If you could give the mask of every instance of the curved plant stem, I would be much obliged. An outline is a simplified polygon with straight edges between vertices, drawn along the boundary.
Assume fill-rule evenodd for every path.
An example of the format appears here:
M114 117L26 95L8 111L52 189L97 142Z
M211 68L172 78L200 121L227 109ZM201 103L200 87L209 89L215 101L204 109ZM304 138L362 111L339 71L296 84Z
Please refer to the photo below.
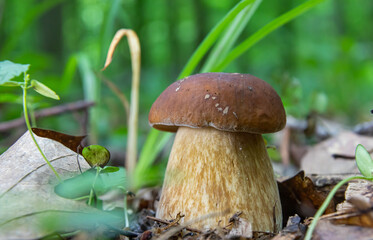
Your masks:
M325 211L329 204L339 188L348 182L352 180L359 179L368 180L372 181L373 179L373 178L369 178L362 176L351 176L339 182L331 191L323 203L314 216L312 222L309 226L306 234L304 240L311 240L312 236L312 234L316 226L318 221L322 215Z
M25 76L25 84L26 85L22 86L23 92L23 106L24 116L27 128L29 132L31 137L40 153L50 168L54 173L59 181L61 181L61 179L59 175L48 159L47 159L45 155L41 149L35 138L33 133L31 129L31 125L28 117L27 104L27 88L29 77L27 76Z
M96 169L96 174L91 187L88 203L86 203L90 206L92 206L93 196L94 198L93 194L94 196L94 190L95 184L97 180L99 173L100 175L101 168L97 166Z
M103 70L111 63L114 51L122 37L127 36L129 45L132 63L132 79L131 92L130 109L128 123L128 132L127 147L126 162L125 166L127 170L127 175L129 180L132 181L132 176L134 172L136 166L137 158L137 131L138 123L139 101L140 70L141 60L141 54L140 43L137 34L133 30L129 29L119 29L116 33L110 45L105 64ZM129 186L132 186L130 182Z

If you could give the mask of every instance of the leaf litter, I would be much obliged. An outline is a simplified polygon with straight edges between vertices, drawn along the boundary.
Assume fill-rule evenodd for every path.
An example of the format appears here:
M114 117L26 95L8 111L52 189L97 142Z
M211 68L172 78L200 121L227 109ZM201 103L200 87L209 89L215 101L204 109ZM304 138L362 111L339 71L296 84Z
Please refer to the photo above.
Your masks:
M111 228L122 227L121 217L108 216L82 202L61 198L54 193L53 188L57 183L53 175L30 142L30 138L27 133L0 157L0 178L8 180L0 182L0 236L28 239L40 238L49 234L53 231L71 231L78 227L83 230L77 237L87 232L89 240L93 233L88 229L93 225L110 223ZM314 213L323 201L328 192L344 175L320 175L316 173L308 176L302 171L294 176L278 182L284 211L285 227L277 234L251 231L250 223L239 217L239 212L232 216L230 224L212 229L193 229L188 227L188 223L180 224L181 214L170 220L158 219L154 217L160 189L150 189L149 193L129 201L134 207L135 213L131 215L131 225L129 229L116 230L111 239L117 239L121 236L130 236L136 239L278 239L299 239L303 237L307 227L311 220ZM322 217L315 230L314 236L318 239L342 239L346 236L358 239L370 239L372 232L373 188L371 182L357 181L348 184L335 199L335 203L330 205L326 214ZM45 138L37 137L48 157L58 170L66 178L76 175L78 171L76 160L77 154L58 142ZM53 226L49 225L47 230L41 226L50 218L57 223ZM88 164L79 156L80 162L84 169L89 169ZM69 148L76 149L77 142ZM56 216L61 220L56 222ZM52 131L48 134L54 135Z

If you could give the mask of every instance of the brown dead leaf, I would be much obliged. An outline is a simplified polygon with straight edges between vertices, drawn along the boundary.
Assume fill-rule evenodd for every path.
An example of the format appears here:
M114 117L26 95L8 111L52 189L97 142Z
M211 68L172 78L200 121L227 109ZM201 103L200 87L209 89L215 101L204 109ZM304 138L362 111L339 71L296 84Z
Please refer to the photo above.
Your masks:
M313 216L324 201L327 195L317 190L310 178L306 177L302 171L293 177L279 183L279 187L282 206L283 209L284 219L288 219L288 217L297 214L303 218L305 218ZM326 213L333 212L335 208L333 200L327 208Z
M302 223L301 225L301 218L297 215L290 217L285 228L280 231L272 240L293 240L300 239L304 236L306 228L305 227Z
M352 181L349 183L345 193L345 198L347 201L337 205L337 212L342 212L342 211L346 212L352 210L356 210L356 208L349 202L351 198L357 197L361 197L367 201L371 206L373 203L373 182L365 180L354 180L356 181Z
M320 220L315 229L312 239L319 240L344 240L344 239L348 240L352 239L365 240L369 240L373 239L373 229L371 228L357 226L341 225L334 224L328 220Z
M308 150L307 154L302 158L301 165L301 169L310 174L314 173L317 174L333 174L356 173L360 173L357 167L353 157L355 153L356 146L360 144L364 145L367 149L369 151L373 149L373 138L365 136L358 135L352 132L343 132L338 135L334 137L319 143L314 146Z
M333 214L323 216L323 219L329 220L333 220L333 223L340 224L354 225L364 227L369 227L373 228L373 183L369 181L363 180L359 180L350 182L346 191L345 194L346 201L343 202L337 205L337 212Z
M81 146L81 141L87 136L75 136L69 135L51 130L42 129L38 128L32 128L32 130L37 136L45 138L48 138L58 142L62 144L73 151L73 152L77 152L78 149L80 149L79 150L80 155L82 151L82 147L78 148L77 147Z
M235 238L239 237L246 238L251 238L252 236L252 227L251 223L244 219L240 218L238 218L235 222L232 228L229 232L226 237L229 238Z

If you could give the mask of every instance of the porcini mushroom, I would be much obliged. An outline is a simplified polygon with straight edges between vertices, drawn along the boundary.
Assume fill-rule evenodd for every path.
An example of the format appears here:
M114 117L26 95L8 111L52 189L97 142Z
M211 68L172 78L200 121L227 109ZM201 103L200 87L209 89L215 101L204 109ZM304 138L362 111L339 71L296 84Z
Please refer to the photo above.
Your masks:
M159 204L156 214L158 218L168 219L176 216L180 212L185 215L184 221L194 219L210 213L223 212L229 209L229 213L194 223L194 227L212 228L218 225L225 226L234 212L242 211L241 217L251 223L253 231L267 231L274 232L280 229L282 221L282 213L278 190L270 160L261 134L275 132L281 130L287 121L283 105L280 98L273 88L266 82L254 76L248 74L212 73L204 73L190 76L176 82L169 86L158 98L153 104L149 114L149 122L152 127L163 131L176 132L174 143L170 154Z

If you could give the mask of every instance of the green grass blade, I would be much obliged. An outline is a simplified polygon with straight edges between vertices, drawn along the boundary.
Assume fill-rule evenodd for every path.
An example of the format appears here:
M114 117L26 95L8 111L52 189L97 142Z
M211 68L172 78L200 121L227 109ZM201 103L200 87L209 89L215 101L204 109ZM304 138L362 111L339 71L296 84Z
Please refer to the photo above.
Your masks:
M82 81L83 84L84 98L87 101L93 101L96 103L100 103L100 82L96 78L95 74L92 70L92 66L87 55L81 53L78 58L78 66ZM90 144L94 144L98 142L98 135L99 123L102 118L99 112L98 106L97 105L91 109L89 113L90 125Z
M117 18L118 13L120 9L120 5L121 1L119 0L114 0L109 2L108 3L108 9L105 13L104 19L100 33L100 46L108 46L110 44L112 37L115 33L116 30L114 30L115 25L115 21ZM104 47L101 49L100 56L100 61L101 59L103 60L99 62L101 62L105 61L107 51L108 50Z
M227 57L219 65L212 69L212 71L222 71L227 65L246 51L256 43L272 32L288 22L299 16L317 5L326 0L310 0L289 11L275 19L269 23L252 35L239 45L231 51Z
M78 61L76 55L71 55L73 56L70 56L66 63L65 67L61 80L59 87L59 91L62 93L70 90L70 87L74 79L74 76L77 70Z
M259 6L263 0L257 0L251 4L247 6L239 13L226 30L222 37L220 39L211 51L207 59L202 68L201 72L209 72L216 64L221 62L226 57L239 36L247 25Z
M144 182L142 178L144 177L144 173L148 171L151 167L159 153L164 147L172 135L171 133L166 133L153 129L152 128L147 137L144 145L141 152L138 163L136 166L134 177L134 188L138 190Z
M242 0L215 26L205 38L193 54L180 74L178 79L183 78L187 76L192 74L194 70L206 53L216 41L220 35L227 27L232 20L246 7L250 4L254 2L254 0Z

